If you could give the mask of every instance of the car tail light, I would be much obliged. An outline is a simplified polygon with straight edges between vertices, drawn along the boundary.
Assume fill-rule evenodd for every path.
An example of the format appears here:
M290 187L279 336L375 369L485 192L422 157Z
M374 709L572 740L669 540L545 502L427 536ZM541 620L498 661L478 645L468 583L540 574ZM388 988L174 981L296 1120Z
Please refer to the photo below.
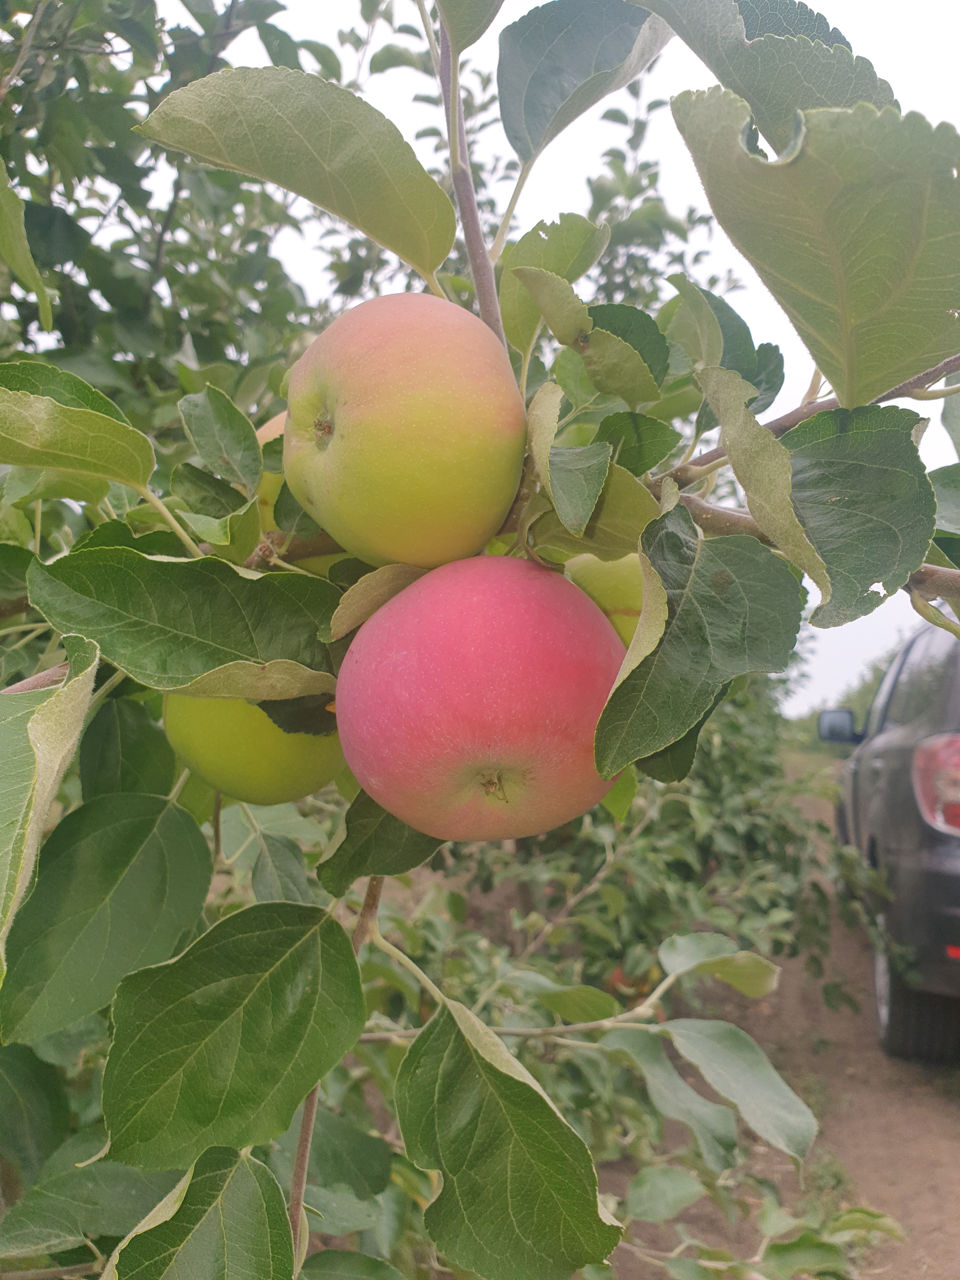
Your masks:
M945 949L947 958L953 960L960 960L960 946L954 945L947 945Z
M949 834L960 834L960 735L943 734L927 739L919 744L915 750L912 771L912 784L919 809L924 820L936 829Z

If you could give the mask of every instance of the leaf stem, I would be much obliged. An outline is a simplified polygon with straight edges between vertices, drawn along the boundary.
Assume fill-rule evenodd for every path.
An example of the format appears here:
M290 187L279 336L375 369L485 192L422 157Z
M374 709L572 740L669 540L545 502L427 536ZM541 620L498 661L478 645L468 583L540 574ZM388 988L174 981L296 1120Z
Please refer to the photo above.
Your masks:
M432 23L424 0L415 0L420 13L423 26L436 76L439 80L441 62L440 53Z
M451 176L460 216L466 250L474 280L480 316L506 347L493 267L486 251L471 171L461 103L453 91L458 79L454 73L452 52L446 30L441 25L441 86L447 118L450 123L450 144Z
M522 166L502 218L501 223L488 255L491 263L495 265L499 260L506 242L516 204L532 169L532 161L527 161Z
M202 553L199 547L194 541L161 499L147 486L136 486L130 486L150 505L157 511L193 557L202 558Z
M86 724L91 720L114 688L118 686L127 676L126 672L118 669L106 680L94 694L88 707L86 718Z
M369 941L379 949L389 956L414 976L418 982L440 1006L444 1003L444 997L442 992L413 960L383 937L375 923L372 923L369 930Z

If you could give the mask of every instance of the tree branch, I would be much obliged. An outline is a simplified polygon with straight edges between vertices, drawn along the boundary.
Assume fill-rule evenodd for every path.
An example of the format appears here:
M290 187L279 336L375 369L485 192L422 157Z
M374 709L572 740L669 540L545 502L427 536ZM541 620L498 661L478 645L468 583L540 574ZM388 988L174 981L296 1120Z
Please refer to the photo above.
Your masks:
M880 404L897 398L908 398L918 390L926 388L952 373L960 371L960 353L941 362L936 366L904 382L875 398L871 403ZM795 426L820 412L831 411L840 407L837 397L830 397L822 400L804 403L782 416L763 425L778 438ZM699 477L690 470L706 466L726 457L725 450L719 447L698 456L668 473L682 487L696 481Z
M441 24L441 87L448 121L456 120L456 132L449 139L451 162L451 176L459 210L465 245L473 276L481 319L491 328L506 347L506 342L498 300L493 266L486 251L471 172L461 103L452 99L453 72L452 53L446 29Z

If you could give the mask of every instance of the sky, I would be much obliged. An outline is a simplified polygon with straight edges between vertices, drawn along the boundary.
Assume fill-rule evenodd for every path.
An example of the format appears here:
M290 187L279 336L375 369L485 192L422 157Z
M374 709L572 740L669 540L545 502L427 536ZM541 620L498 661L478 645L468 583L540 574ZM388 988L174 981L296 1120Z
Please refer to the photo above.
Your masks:
M960 2L953 0L865 0L824 0L811 4L848 38L855 54L869 58L878 74L890 82L904 111L918 110L934 123L945 120L960 126L960 82L955 65L960 42ZM876 659L891 652L921 624L904 593L900 591L867 618L830 630L806 627L803 641L804 675L783 706L789 716L803 715L813 707L834 705ZM600 173L599 157L607 146L621 144L623 134L599 119L603 111L618 101L609 97L562 133L545 151L517 205L516 218L520 232L541 219L553 222L563 211L585 212L590 201L585 178ZM787 373L784 389L769 414L773 418L798 403L809 383L814 364L781 310L718 227L710 237L711 269L721 274L729 268L744 285L729 300L750 325L757 341L776 341L784 351ZM661 165L660 191L669 209L708 208L696 171L667 109L653 114L644 150ZM273 20L299 38L311 37L337 47L337 27L359 25L359 0L320 4L315 0L286 0L287 11ZM684 89L709 87L716 79L679 40L672 40L645 81L644 100L665 99ZM425 78L403 70L370 79L365 96L397 123L409 140L427 117L405 101L428 88ZM901 403L932 419L920 448L928 468L956 462L956 455L940 424L938 402ZM476 65L495 69L499 31L534 6L529 0L506 0L491 30L467 54ZM324 287L322 273L311 272L303 244L295 239L279 248L289 270L299 278L310 296L317 297ZM256 65L266 61L258 40L251 36L234 42L226 54L235 65ZM395 0L398 20L420 25L414 0ZM160 10L173 21L190 21L178 0L161 0ZM489 130L490 146L510 154L501 131Z

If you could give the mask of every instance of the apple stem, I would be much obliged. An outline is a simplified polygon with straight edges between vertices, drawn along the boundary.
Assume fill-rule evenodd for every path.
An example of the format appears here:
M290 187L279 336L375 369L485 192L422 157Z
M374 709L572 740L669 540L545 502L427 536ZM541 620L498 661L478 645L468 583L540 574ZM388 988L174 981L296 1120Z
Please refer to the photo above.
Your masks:
M304 1101L288 1206L288 1211L292 1234L294 1259L301 1258L300 1240L304 1200L312 1139L317 1113L320 1087L318 1081ZM353 951L356 956L370 934L376 932L376 919L384 883L384 876L370 876L364 900L353 929L352 940Z
M506 342L498 299L493 265L487 253L471 171L461 101L454 91L456 83L451 46L445 26L441 25L441 57L440 80L449 128L449 148L452 182L458 205L466 250L472 273L481 317L506 347Z

